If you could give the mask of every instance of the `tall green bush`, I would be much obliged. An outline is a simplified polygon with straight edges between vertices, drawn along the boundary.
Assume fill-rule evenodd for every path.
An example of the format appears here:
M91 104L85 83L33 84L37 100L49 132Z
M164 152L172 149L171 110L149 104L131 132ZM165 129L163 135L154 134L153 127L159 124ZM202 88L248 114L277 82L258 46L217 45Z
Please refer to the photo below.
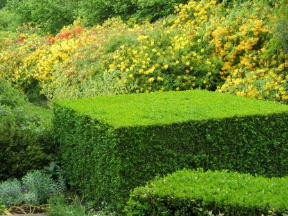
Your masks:
M16 90L11 87L7 82L0 80L0 161L0 181L12 177L20 177L25 174L28 170L42 168L46 163L54 158L53 153L55 150L50 124L51 116L50 112L35 106L27 102L24 96Z
M66 1L58 0L40 0L42 1L34 0L8 0L7 5L7 9L15 13L20 16L20 20L22 24L27 23L31 23L35 25L41 26L44 32L56 33L64 26L72 23L75 17L74 14L74 9L76 5L76 1L72 0L64 0Z
M287 144L288 134L288 106L243 98L220 93L197 90L193 91L111 96L74 100L58 101L55 105L55 117L54 121L55 131L60 143L60 153L66 175L69 183L75 188L97 203L106 204L115 208L121 208L130 190L159 175L167 174L179 169L202 167L206 169L228 169L243 172L271 176L283 176L288 174Z

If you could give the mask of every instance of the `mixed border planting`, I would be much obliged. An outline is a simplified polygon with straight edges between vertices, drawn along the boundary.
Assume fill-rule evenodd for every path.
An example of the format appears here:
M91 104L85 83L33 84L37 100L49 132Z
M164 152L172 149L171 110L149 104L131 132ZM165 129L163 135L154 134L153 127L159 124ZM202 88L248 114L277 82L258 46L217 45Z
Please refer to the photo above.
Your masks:
M175 215L278 215L284 216L288 214L287 190L288 154L288 5L286 0L82 0L0 0L0 182L0 214L45 212L50 216Z

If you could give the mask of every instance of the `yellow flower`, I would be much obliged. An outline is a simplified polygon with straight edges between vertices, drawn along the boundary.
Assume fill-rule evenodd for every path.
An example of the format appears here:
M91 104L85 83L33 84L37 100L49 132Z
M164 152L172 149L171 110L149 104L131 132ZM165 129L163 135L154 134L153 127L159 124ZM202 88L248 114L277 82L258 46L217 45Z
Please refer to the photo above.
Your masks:
M155 78L153 77L152 77L148 79L148 82L152 82L150 83L154 82Z

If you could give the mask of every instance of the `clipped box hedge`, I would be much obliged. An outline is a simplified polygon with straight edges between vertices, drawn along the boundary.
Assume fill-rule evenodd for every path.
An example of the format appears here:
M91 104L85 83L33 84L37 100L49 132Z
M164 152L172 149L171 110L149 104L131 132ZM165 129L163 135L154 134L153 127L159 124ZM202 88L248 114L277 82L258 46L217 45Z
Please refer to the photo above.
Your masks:
M157 216L161 215L170 216L185 216L192 215L199 216L214 215L237 216L288 215L288 178L274 178L254 177L249 174L240 174L235 172L219 171L212 171L204 172L200 170L196 171L186 170L182 170L161 179L156 180L149 183L144 187L137 188L131 193L130 198L125 209L128 216Z
M163 175L184 168L225 169L268 176L283 176L288 174L288 106L213 92L196 90L180 92L167 92L147 94L139 94L99 97L74 100L57 101L54 107L55 117L54 121L55 131L59 139L63 166L70 184L79 190L89 198L96 200L98 204L108 205L121 209L124 200L128 198L130 190L152 179L157 175Z

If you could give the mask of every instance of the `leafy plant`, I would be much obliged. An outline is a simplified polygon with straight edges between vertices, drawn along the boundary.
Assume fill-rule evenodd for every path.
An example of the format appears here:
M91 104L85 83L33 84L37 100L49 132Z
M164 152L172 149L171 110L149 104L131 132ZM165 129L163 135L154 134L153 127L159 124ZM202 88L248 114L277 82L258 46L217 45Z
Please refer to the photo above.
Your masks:
M68 188L66 188L66 183L64 177L64 172L58 164L58 163L53 161L48 165L50 166L44 167L43 172L49 176L50 176L50 178L54 180L55 183L56 181L56 187L58 191L64 191Z
M0 203L0 214L4 214L5 212L4 213L5 209L6 209L4 204Z
M0 184L0 203L2 203L6 205L6 206L19 205L23 203L24 197L21 183L19 180L15 179L11 180L8 180Z
M88 213L88 212L86 208L81 202L81 200L77 197L76 197L70 202L69 202L65 199L64 195L59 195L61 196L56 196L50 199L49 202L49 206L48 213L47 211L48 216L86 216L95 215Z
M39 205L46 204L49 198L57 194L64 192L65 188L60 186L59 182L54 180L47 174L42 171L31 171L26 174L20 181L16 179L10 180L5 181L0 184L0 202L5 204L7 207L26 205Z
M27 174L22 178L22 182L25 193L24 196L25 203L37 204L41 204L46 203L49 198L53 195L58 194L64 191L64 188L63 188L48 175L40 171L32 171Z

